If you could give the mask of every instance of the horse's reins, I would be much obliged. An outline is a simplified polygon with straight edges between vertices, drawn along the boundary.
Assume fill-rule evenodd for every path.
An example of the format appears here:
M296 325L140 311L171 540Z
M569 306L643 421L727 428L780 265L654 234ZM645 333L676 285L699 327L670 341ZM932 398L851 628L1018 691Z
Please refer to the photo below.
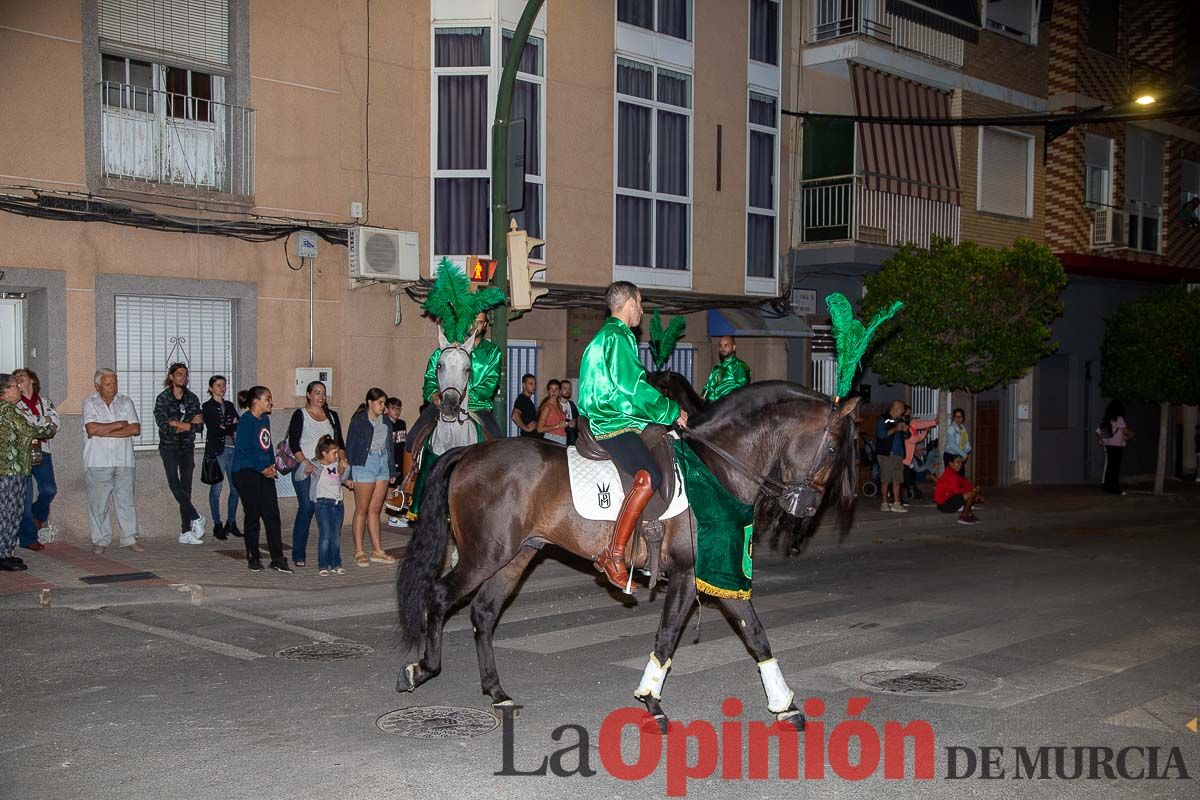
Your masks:
M817 494L817 489L813 484L816 473L824 466L825 458L818 457L800 482L786 483L773 478L756 470L706 437L688 428L679 428L680 432L708 448L756 482L768 496L778 497L793 510L798 508L800 496L805 490ZM823 430L821 439L818 445L818 452L832 449L827 446L830 431L827 424Z

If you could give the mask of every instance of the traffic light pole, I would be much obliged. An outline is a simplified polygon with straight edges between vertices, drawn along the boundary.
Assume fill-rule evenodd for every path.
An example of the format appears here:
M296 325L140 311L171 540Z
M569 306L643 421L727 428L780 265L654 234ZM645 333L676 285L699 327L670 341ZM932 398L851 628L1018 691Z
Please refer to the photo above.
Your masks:
M518 69L533 23L545 0L527 0L523 13L512 38L499 83L492 135L491 196L491 256L497 263L492 283L509 295L508 274L507 234L509 227L509 216L507 202L507 157L511 103ZM494 408L495 417L502 430L506 430L512 401L508 394L508 373L509 367L507 353L509 303L497 308L492 328L492 341L500 349L501 361L500 389Z

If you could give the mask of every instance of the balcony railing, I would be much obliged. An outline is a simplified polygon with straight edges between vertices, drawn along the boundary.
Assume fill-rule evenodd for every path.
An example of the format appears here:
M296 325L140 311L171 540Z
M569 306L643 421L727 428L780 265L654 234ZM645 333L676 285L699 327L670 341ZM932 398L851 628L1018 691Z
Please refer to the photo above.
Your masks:
M929 248L932 235L958 242L960 226L960 207L953 203L898 194L867 187L864 175L846 175L801 181L797 210L802 243L841 241L856 241L891 246L910 243Z
M959 67L963 66L963 41L957 38L887 12L886 0L812 0L812 24L810 43L823 42L846 36L863 35L888 43L900 49L909 50L939 61Z
M103 173L106 177L207 190L249 197L254 191L255 118L253 109L211 100L107 81L101 83Z

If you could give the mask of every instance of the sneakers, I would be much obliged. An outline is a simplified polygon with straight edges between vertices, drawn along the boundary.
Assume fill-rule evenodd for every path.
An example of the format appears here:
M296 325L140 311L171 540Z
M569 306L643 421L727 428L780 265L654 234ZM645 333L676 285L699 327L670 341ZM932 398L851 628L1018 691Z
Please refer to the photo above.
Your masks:
M178 540L179 544L201 545L204 543L202 539L195 537L191 531L180 532Z
M224 526L219 522L214 524L213 529L213 537L218 540L224 541L229 539Z
M891 504L885 501L881 503L880 510L882 512L891 512L892 508Z
M331 570L323 568L318 571L318 575L323 577L331 575Z
M909 508L902 504L893 504L890 509L894 513L909 513Z
M146 548L141 545L135 540L134 542L128 545L122 545L125 549L131 552L139 553L144 552Z
M979 521L973 513L968 514L960 514L957 521L959 524L970 525L976 525Z
M194 538L202 541L205 533L205 528L207 521L202 515L191 521L190 533Z
M400 516L388 515L387 521L388 527L398 527L405 528L409 526L409 524L406 516Z
M100 555L104 554L106 550L106 546L102 545L92 545L91 551L93 554Z
M277 572L287 574L294 574L292 569L289 566L286 560L281 561L273 561L270 565L271 569Z
M248 561L248 566L250 571L255 572L263 572L263 566L261 560L258 558L250 558Z
M331 571L338 575L347 575L347 570L340 566Z

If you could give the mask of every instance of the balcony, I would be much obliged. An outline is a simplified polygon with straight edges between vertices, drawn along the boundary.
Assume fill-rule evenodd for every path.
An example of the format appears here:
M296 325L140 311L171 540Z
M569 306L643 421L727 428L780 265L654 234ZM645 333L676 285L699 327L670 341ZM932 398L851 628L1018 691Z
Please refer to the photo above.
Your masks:
M805 244L842 241L857 242L895 247L908 243L928 248L932 236L944 237L955 243L959 242L960 208L957 204L916 196L904 195L869 187L870 177L893 182L911 182L892 177L858 174L811 179L800 182L798 206L800 241Z
M105 178L249 197L254 194L255 117L253 109L233 105L206 98L188 96L127 84L106 81L101 84L102 106L102 173Z
M868 37L958 68L963 66L963 40L893 14L887 10L887 0L811 0L812 24L808 44L824 43L840 38L859 35Z

